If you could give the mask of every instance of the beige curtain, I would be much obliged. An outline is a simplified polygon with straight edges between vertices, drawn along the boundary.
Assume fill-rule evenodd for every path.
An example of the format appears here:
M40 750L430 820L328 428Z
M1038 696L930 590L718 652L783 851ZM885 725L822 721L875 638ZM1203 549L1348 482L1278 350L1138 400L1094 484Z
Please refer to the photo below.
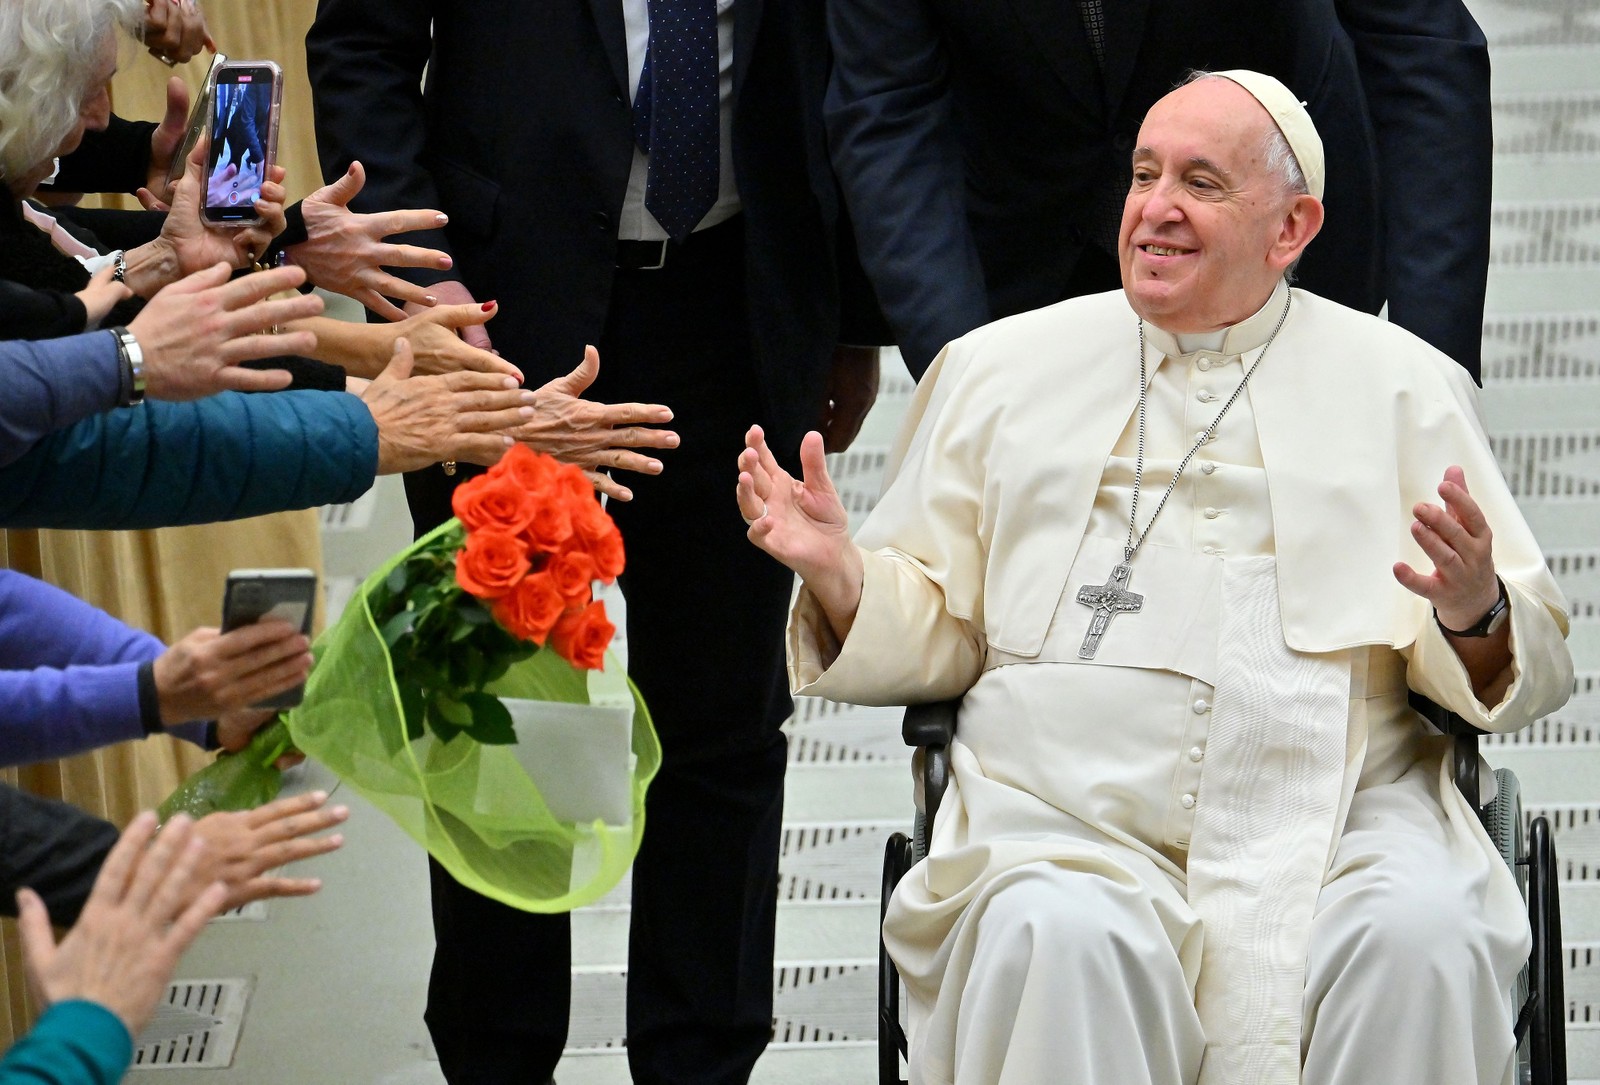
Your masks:
M238 567L305 566L322 571L316 514L309 511L203 527L131 532L6 531L0 534L0 564L41 577L170 642L198 626L218 623L225 573ZM58 797L119 824L160 802L182 778L206 762L207 756L186 743L160 737L119 745L70 759L0 773L0 778L40 794ZM271 58L283 67L286 76L278 159L287 169L291 200L319 186L302 40L316 10L314 0L282 0L248 3L236 1L206 6L207 20L220 49L234 59ZM209 53L171 71L132 43L125 48L112 92L117 114L134 119L160 119L164 109L166 79L176 71L195 89L207 68ZM0 1045L7 1045L32 1019L14 927L8 920L0 929Z

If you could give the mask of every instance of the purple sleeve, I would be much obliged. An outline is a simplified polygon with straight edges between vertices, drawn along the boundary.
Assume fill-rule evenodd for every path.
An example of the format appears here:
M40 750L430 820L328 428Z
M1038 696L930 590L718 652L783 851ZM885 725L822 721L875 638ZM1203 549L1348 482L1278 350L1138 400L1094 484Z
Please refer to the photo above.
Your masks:
M95 413L115 409L121 391L121 365L115 338L107 331L98 331L65 338L38 342L13 341L0 343L0 375L7 393L0 403L0 465L12 463L48 433L67 427Z
M125 624L60 589L13 571L0 570L0 725L0 765L11 765L66 756L145 735L138 689L139 666L158 657L166 648L158 638ZM190 725L173 731L192 741L202 742L203 725Z

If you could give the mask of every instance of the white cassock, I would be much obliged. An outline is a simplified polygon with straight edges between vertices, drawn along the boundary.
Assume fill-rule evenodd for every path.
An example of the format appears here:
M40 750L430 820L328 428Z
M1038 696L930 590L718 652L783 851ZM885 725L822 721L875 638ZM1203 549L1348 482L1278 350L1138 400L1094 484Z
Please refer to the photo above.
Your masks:
M789 643L794 691L857 703L896 704L963 694L952 781L930 839L930 854L897 887L883 929L908 991L913 1081L1098 1085L1340 1085L1400 1081L1455 1085L1507 1081L1514 1058L1508 990L1529 949L1526 914L1512 878L1449 775L1449 746L1406 707L1412 687L1489 731L1516 730L1565 703L1572 681L1564 602L1486 447L1469 378L1452 362L1399 328L1296 290L1291 312L1262 366L1180 481L1131 567L1142 610L1112 618L1092 661L1077 657L1092 615L1075 597L1123 559L1137 444L1137 320L1120 291L1070 301L977 330L948 347L922 384L893 456L885 495L858 537L866 566L861 607L846 643L837 644L808 592L796 602ZM1433 568L1409 535L1413 504L1430 500L1448 465L1459 464L1493 529L1496 567L1511 596L1512 675L1499 705L1483 706L1425 603L1393 580L1393 561ZM1278 322L1285 286L1259 312L1201 351L1147 325L1150 398L1139 528L1143 529L1183 454L1217 414Z

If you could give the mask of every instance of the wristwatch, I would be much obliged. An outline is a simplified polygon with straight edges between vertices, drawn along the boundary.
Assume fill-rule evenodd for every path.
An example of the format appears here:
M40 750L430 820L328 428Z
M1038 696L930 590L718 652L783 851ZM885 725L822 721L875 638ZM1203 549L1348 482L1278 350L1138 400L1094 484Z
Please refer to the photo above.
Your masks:
M1463 638L1482 638L1490 636L1500 628L1509 617L1509 598L1504 584L1496 578L1499 591L1498 598L1488 611L1473 625L1463 630L1450 629L1439 622L1436 610L1434 615L1436 623L1442 631L1452 636Z
M121 378L122 406L137 406L144 401L146 385L144 361L141 348L135 336L124 325L110 329L116 340L118 353L122 369Z

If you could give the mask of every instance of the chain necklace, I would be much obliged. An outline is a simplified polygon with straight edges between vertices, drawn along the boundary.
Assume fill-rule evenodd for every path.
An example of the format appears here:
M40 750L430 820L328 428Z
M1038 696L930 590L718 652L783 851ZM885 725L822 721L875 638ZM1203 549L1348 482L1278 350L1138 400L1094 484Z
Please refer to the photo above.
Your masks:
M1264 359L1289 314L1292 295L1287 293L1283 310L1256 359L1212 422L1199 436L1180 462L1145 528L1135 536L1145 454L1148 389L1145 355L1145 326L1142 318L1139 323L1140 388L1137 413L1138 440L1131 508L1123 561L1114 567L1104 585L1082 585L1076 596L1078 603L1091 607L1093 616L1078 654L1081 659L1092 659L1111 620L1116 614L1139 612L1145 596L1128 591L1131 574L1131 563L1196 452L1213 436L1222 419L1239 398L1251 377Z

